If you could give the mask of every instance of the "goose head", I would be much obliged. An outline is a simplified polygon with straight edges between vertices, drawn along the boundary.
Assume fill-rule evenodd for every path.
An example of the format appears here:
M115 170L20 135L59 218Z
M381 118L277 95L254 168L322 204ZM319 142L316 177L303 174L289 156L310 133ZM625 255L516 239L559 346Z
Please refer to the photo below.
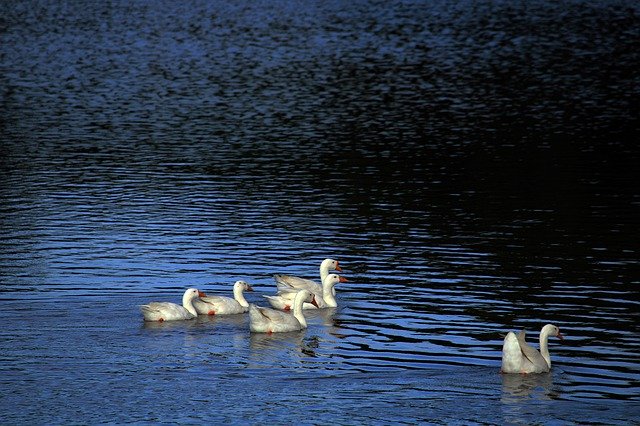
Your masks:
M547 335L554 336L560 339L560 340L564 340L564 336L561 333L558 327L552 324L548 324L543 327L543 329L547 331L546 332Z
M186 301L190 302L199 297L206 297L206 293L202 292L195 288L190 288L185 291L185 292L183 296L183 303L188 302Z
M296 295L296 299L301 299L303 303L304 302L310 303L319 308L319 307L314 294L309 291L305 289L299 291L297 297Z
M322 262L321 267L323 269L330 270L334 270L342 272L342 270L337 260L327 258Z
M323 280L323 285L327 287L332 287L341 282L348 282L348 280L344 277L337 274L330 274L326 276L324 282Z
M238 281L236 281L234 285L234 291L253 291L253 289L247 282L240 280Z

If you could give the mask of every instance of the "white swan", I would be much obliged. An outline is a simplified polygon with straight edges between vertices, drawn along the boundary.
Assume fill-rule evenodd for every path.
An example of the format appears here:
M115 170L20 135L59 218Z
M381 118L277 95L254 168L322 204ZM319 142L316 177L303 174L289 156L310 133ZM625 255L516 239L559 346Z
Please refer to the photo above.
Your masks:
M153 302L140 306L145 321L161 321L188 320L196 317L197 313L193 305L194 299L207 296L204 293L194 288L190 288L185 291L182 300L182 306L169 302Z
M268 333L298 331L307 327L307 323L302 311L302 303L307 302L317 305L314 294L304 289L298 292L295 298L293 306L293 314L268 308L258 307L252 303L249 308L250 324L250 332Z
M298 278L300 277L279 274L273 275L279 290L282 288L283 290L288 292L292 288L296 290L306 289L316 294L322 295L322 283L329 272L331 270L342 272L342 270L337 260L327 258L321 262L320 269L320 284L308 279Z
M509 332L504 339L502 354L502 362L501 373L520 373L524 374L533 373L542 373L550 371L551 365L551 361L548 346L548 339L549 335L555 336L562 340L563 337L556 325L548 324L541 329L539 340L540 344L540 352L525 342L525 331L523 330L516 336L514 332Z
M314 291L310 291L315 297L317 304L303 303L303 309L309 309L337 307L337 302L335 298L335 285L340 282L348 282L347 279L336 274L327 274L323 280L322 291L318 293ZM274 296L264 296L273 308L284 310L290 310L293 305L294 300L297 293L296 289L280 282L278 294Z
M219 315L240 314L248 311L249 305L244 296L243 291L253 291L253 288L249 284L244 281L236 281L233 288L234 298L222 296L207 296L196 299L192 302L198 314L203 315Z

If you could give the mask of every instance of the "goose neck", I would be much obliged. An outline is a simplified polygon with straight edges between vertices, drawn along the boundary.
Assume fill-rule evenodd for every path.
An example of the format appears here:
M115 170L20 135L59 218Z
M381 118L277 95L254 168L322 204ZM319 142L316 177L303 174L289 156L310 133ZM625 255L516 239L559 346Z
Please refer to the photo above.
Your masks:
M321 279L320 283L323 284L325 279L329 274L330 272L330 268L333 262L335 262L330 259L326 259L321 263L320 268L320 279Z
M198 315L196 310L193 304L193 298L185 297L183 300L183 306L191 315L196 316Z
M306 320L304 316L302 307L304 302L304 296L300 291L294 300L293 315L299 322L303 328L306 328L307 326Z
M333 289L335 284L331 284L327 285L323 285L323 299L325 303L326 303L328 307L337 307L337 302L334 293Z
M249 305L245 297L244 298L244 293L242 288L238 286L234 287L234 298L243 308L247 308L250 306Z
M548 347L548 339L551 328L546 326L541 329L539 340L540 350L541 354L547 363L550 368L551 366L551 362L550 355Z

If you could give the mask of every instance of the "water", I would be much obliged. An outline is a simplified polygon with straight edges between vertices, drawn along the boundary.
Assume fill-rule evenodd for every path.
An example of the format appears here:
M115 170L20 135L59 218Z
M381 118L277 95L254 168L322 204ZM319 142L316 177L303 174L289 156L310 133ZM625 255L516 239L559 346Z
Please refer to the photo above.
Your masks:
M640 28L638 2L443 2L427 2L94 2L4 2L0 7L0 130L0 321L0 418L4 424L234 422L504 424L561 423L629 423L640 415L638 256L638 76ZM186 286L230 295L232 282L242 278L256 287L248 300L264 305L261 295L274 293L273 272L315 278L324 257L338 258L350 283L340 284L338 309L309 313L307 331L273 336L250 335L246 316L199 318L192 322L143 324L137 305L153 300L178 301ZM551 339L552 373L533 377L499 375L503 333L525 327L533 343L545 322L559 325L566 340Z

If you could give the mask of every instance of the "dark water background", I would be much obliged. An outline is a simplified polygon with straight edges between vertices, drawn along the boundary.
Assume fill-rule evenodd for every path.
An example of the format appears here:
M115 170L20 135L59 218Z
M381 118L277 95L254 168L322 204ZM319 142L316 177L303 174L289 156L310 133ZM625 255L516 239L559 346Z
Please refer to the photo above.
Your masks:
M29 1L0 3L0 420L3 424L268 422L322 424L405 423L467 424L628 423L640 417L640 306L638 153L640 81L640 4L635 1L528 1L180 2L144 1ZM179 301L184 288L192 285L211 293L230 293L233 281L243 278L255 286L252 303L275 290L270 274L283 272L314 278L323 257L339 259L350 282L339 287L339 309L310 313L307 331L275 336L250 335L245 315L168 324L143 324L137 305L152 300ZM503 333L526 327L534 344L541 325L557 324L567 338L550 340L553 372L531 378L498 374Z

